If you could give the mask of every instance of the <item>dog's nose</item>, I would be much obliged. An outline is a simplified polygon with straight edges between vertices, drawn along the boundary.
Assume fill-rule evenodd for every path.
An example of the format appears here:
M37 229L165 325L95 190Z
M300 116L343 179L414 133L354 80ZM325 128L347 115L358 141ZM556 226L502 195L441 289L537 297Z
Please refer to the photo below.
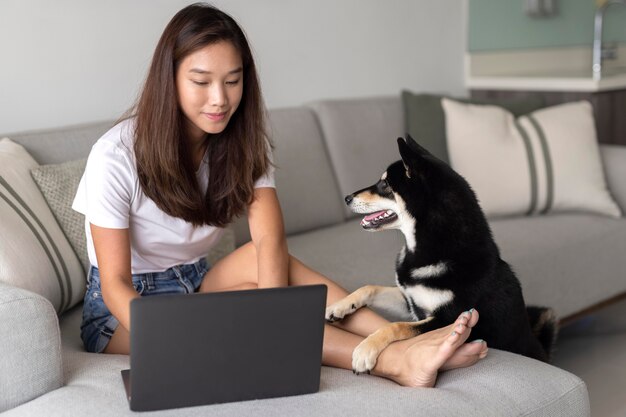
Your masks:
M352 201L353 200L353 196L351 195L347 195L345 198L345 203L349 205Z

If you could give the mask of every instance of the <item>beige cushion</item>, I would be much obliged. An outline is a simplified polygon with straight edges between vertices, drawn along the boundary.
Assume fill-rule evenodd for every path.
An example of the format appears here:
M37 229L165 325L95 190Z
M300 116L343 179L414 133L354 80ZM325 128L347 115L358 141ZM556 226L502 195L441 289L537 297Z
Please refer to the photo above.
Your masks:
M61 313L82 300L85 288L85 273L78 259L55 219L44 198L30 175L30 170L39 166L22 146L5 138L0 140L0 220L0 281L40 294L51 302L57 312Z
M594 119L591 104L585 101L564 104L539 110L516 119L509 111L496 106L466 104L443 98L442 102L446 116L446 127L451 166L466 178L476 193L483 209L488 216L545 214L549 212L586 211L616 217L620 217L620 209L610 195L606 184L596 136Z

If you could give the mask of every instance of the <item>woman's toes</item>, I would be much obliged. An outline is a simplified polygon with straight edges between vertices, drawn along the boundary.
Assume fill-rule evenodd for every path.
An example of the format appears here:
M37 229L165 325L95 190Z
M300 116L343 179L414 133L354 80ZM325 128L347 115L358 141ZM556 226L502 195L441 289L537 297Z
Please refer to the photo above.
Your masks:
M454 330L445 340L439 347L433 359L432 365L435 370L438 369L452 357L460 346L466 341L469 336L470 332L466 330L462 333L457 332L459 331Z
M468 311L464 311L466 312L461 313L455 322L455 324L462 324L467 325L471 317L471 313Z
M477 323L479 319L479 315L478 311L472 308L470 311L469 309L470 317L467 324L470 328L475 326Z
M472 308L473 309L471 309L460 314L455 322L455 324L463 324L468 326L469 327L474 327L478 321L479 317L477 310L476 310Z
M469 354L474 354L478 355L482 353L487 350L487 346L485 341L478 339L468 343L466 343L458 349L462 352Z
M488 353L488 348L485 346L484 350L481 351L479 355L480 359L482 359L486 357Z
M486 356L488 350L485 343L481 341L481 342L466 343L459 347L449 359L444 364L441 368L441 370L446 370L470 366Z
M460 323L454 327L454 331L458 332L456 333L462 334L466 331L468 327L464 324Z

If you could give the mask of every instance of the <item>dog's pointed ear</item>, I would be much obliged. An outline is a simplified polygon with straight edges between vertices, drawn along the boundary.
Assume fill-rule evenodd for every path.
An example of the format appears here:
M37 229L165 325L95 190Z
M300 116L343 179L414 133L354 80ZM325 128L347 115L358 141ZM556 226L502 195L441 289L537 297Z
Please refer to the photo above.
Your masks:
M411 179L411 172L410 165L411 167L411 162L415 157L414 151L408 145L404 138L400 137L397 140L400 156L405 169L406 176Z
M416 154L425 156L426 155L431 155L429 151L420 145L412 138L410 134L406 133L406 142L407 144Z

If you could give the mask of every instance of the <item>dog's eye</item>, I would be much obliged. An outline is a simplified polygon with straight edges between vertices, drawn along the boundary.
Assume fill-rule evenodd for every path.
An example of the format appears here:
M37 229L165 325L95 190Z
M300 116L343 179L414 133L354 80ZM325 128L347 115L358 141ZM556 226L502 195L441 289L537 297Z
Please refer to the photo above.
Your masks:
M389 184L388 184L387 180L381 180L380 185L381 183L382 188L389 188Z

